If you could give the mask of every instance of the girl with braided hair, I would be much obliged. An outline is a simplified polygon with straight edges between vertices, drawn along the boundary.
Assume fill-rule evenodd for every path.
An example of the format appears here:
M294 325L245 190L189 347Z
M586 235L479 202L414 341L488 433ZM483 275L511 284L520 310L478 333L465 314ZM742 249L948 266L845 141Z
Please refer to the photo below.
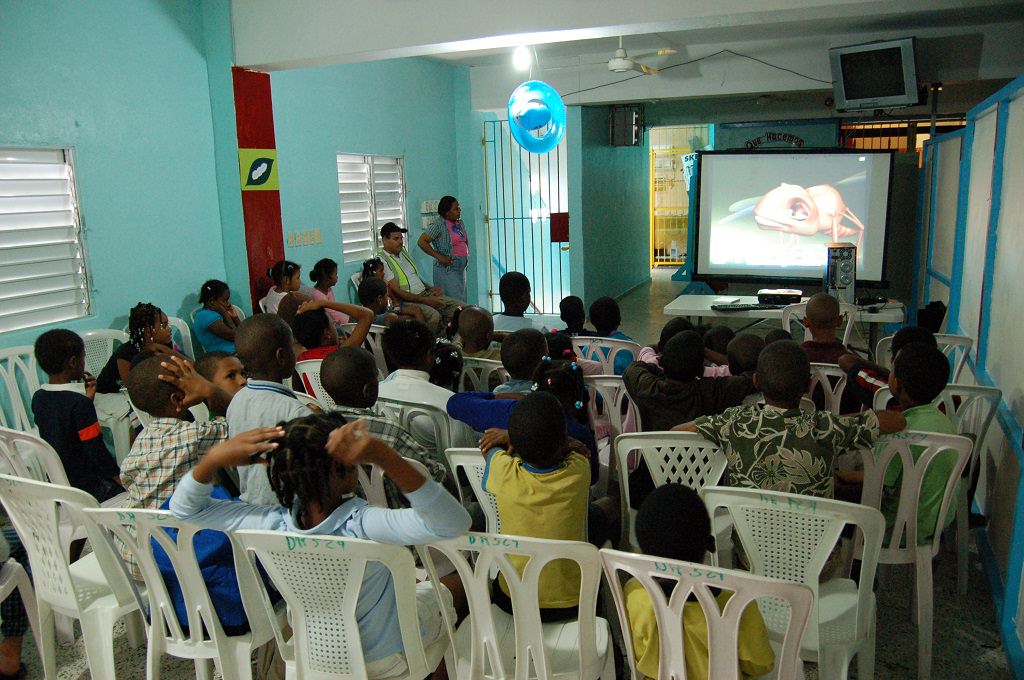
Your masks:
M470 517L461 504L438 483L423 477L394 450L368 433L364 420L348 423L339 412L297 418L278 427L252 430L212 447L195 468L181 480L168 505L176 516L202 526L227 532L245 529L277 530L312 535L332 535L403 545L421 544L462 535L470 528ZM355 612L368 678L397 676L407 670L401 639L391 572L383 564L367 563ZM270 484L281 505L259 505L211 498L215 475L220 469L268 463ZM417 583L417 609L425 645L439 639L444 629L438 605L437 592L451 611L454 596L458 601L457 609L465 611L464 592L455 573L437 583ZM373 507L353 494L357 481L357 465L378 465L408 499L411 508L398 510Z
M140 353L177 355L185 358L173 349L171 331L167 315L159 308L153 304L140 302L130 310L128 329L129 341L118 348L105 365L97 379L97 393L114 394L119 392L131 369L133 362Z

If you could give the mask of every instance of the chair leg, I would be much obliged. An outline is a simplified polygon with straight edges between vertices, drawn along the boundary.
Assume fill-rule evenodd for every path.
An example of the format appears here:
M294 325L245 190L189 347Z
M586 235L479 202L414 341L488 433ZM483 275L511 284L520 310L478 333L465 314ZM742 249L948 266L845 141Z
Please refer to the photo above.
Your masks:
M874 605L872 605L868 624L867 637L857 655L857 674L858 680L873 680L875 667L876 639L876 613Z
M225 645L228 649L221 648L217 662L224 680L252 680L252 648L245 644L229 644Z
M31 632L37 649L42 650L41 639L41 632L36 597L30 581L27 575L21 567L16 585L29 621Z
M197 680L212 680L214 671L213 663L213 659L195 659L196 676Z
M968 575L969 541L969 510L965 493L958 492L959 500L955 518L956 530L957 577L958 594L963 595L967 593Z
M62 614L55 614L55 622L57 638L61 645L69 645L74 644L75 640L74 627L74 619Z
M113 649L113 631L114 619L111 610L85 611L81 620L84 639L90 671L92 678L108 678L112 680L116 677Z
M160 640L155 639L150 641L147 647L146 666L146 680L159 680L160 674L160 666L163 654L163 646Z
M56 641L55 613L48 603L41 601L37 599L38 622L39 628L38 636L39 640L39 652L46 680L57 680L56 655L57 639Z
M141 612L136 610L125 616L125 621L127 637L131 648L136 648L140 647L146 643L147 637L144 620Z
M918 629L918 680L928 680L931 676L933 620L933 579L931 559L927 551L923 550L918 553L916 568L915 589L916 595L916 613Z

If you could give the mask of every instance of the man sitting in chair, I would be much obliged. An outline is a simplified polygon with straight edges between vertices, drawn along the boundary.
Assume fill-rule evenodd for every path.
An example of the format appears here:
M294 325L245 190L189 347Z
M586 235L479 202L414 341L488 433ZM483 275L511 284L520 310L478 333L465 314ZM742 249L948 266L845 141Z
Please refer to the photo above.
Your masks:
M378 253L385 265L385 279L392 294L397 298L405 302L415 304L422 312L427 325L436 335L440 332L443 323L448 321L459 307L466 306L465 302L445 296L439 287L426 285L419 275L417 267L408 251L404 246L404 235L409 231L389 221L381 227L382 250Z

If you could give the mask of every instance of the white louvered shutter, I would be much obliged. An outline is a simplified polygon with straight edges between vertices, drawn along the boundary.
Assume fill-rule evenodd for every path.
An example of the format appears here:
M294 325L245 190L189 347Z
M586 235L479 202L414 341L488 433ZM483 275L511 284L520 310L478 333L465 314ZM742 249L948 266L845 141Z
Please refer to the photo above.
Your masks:
M371 256L375 248L375 238L373 226L372 197L370 178L370 165L366 157L340 154L337 157L343 256L345 263L365 259Z
M406 229L404 172L402 159L398 157L370 156L344 154L337 155L343 255L344 262L360 261L370 257L377 251L379 230L386 222L393 222Z
M90 293L70 151L62 150L0 148L0 333L85 316L90 313Z

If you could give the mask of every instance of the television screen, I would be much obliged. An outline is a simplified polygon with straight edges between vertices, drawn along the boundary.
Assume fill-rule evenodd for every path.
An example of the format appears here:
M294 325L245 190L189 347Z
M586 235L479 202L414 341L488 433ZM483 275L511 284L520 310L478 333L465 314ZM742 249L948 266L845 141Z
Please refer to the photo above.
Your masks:
M913 105L918 102L916 71L914 57L914 38L894 40L834 48L830 49L830 61L834 83L834 90L837 110L847 110Z
M822 280L827 253L826 244L835 241L857 244L857 281L876 282L884 280L886 239L892 152L813 151L701 152L698 157L695 203L695 279L741 279L773 282Z

